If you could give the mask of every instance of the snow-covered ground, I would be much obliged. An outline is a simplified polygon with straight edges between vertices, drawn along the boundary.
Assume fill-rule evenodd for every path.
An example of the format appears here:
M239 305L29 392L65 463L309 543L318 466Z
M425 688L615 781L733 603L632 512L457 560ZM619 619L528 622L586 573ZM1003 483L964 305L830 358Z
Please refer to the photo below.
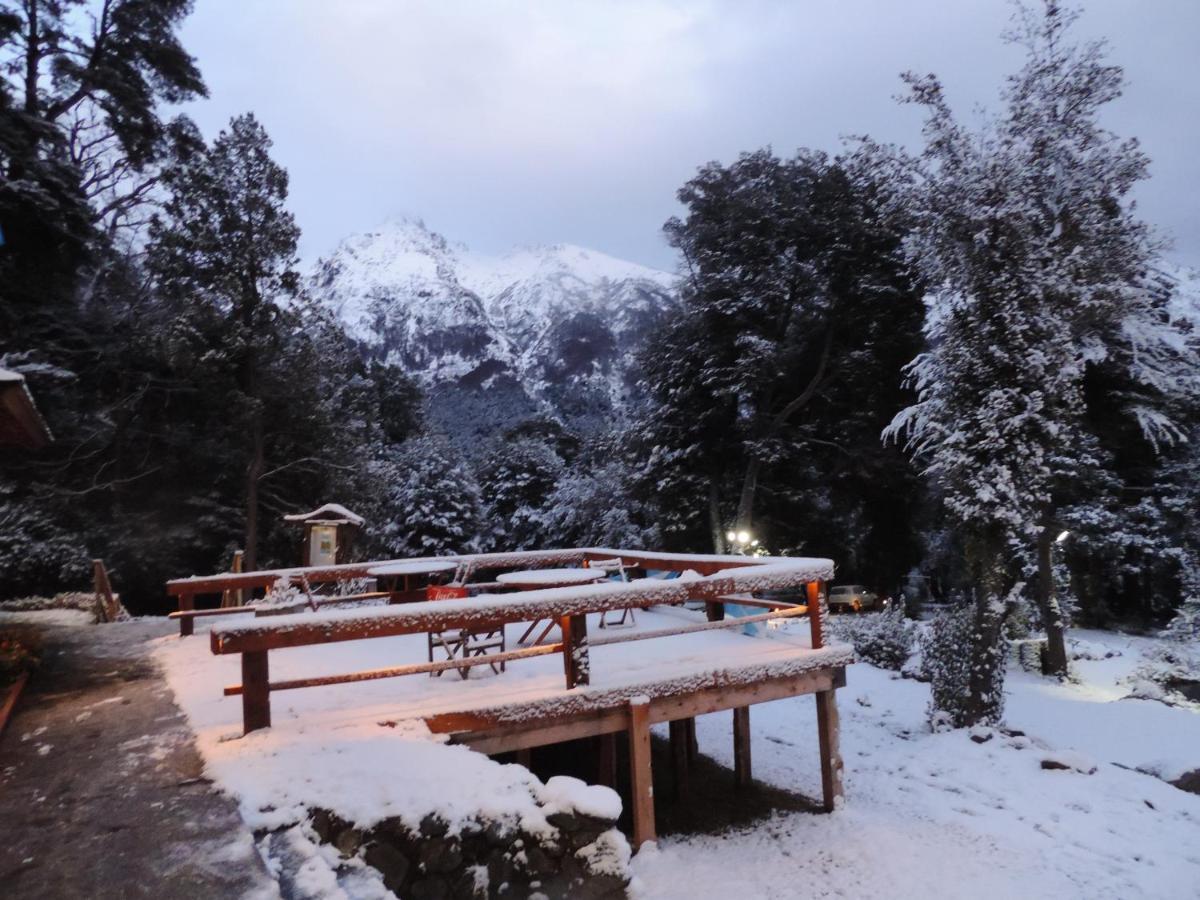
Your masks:
M634 858L636 900L659 898L795 897L1200 898L1200 799L1134 769L1162 772L1167 778L1200 766L1200 714L1128 698L1123 681L1152 641L1098 632L1075 633L1098 659L1076 661L1079 683L1060 684L1014 670L1008 679L1007 725L1012 734L930 733L924 718L929 686L859 663L849 668L847 688L839 692L846 791L845 806L833 815L781 814L747 829L715 836L666 837ZM273 694L274 728L240 738L240 699L221 697L221 686L239 681L236 657L212 657L205 634L190 639L164 638L157 653L195 731L211 777L237 797L251 827L276 827L296 820L306 805L325 805L364 823L395 814L414 821L430 809L464 820L480 809L537 817L541 783L519 766L501 765L469 751L440 745L422 728L402 721L429 706L456 706L467 691L484 703L529 698L561 686L561 662L554 656L514 663L503 676L425 678L421 676ZM754 777L814 797L820 796L813 700L803 697L753 707ZM750 642L779 653L781 642L719 633L600 648L593 652L593 680L624 680L659 674L663 661L645 658L646 646L660 647L676 661L728 653L733 662ZM272 679L389 665L424 657L424 638L418 635L273 653ZM697 720L701 751L732 766L731 719L726 712ZM639 627L660 627L688 614L675 610L639 615ZM1068 768L1042 769L1048 759Z
M21 623L39 625L76 626L93 624L95 620L92 614L80 609L64 608L54 609L0 610L0 625L11 623Z
M634 857L636 898L816 897L959 898L1200 898L1200 799L1131 768L1142 767L1171 772L1200 767L1200 715L1149 701L1120 699L1129 691L1118 682L1135 668L1149 640L1095 632L1075 633L1095 647L1120 651L1121 657L1076 662L1080 683L1063 685L1013 670L1008 681L1007 726L1026 735L1012 738L997 732L980 744L963 731L931 735L924 721L929 687L861 663L848 670L848 687L839 692L846 791L844 807L832 816L780 815L751 829L721 835L662 840L658 848ZM753 707L754 774L758 779L814 796L820 791L813 744L815 721L812 699L798 698ZM728 715L712 715L697 720L701 751L732 765L732 741ZM1041 769L1046 758L1095 772Z

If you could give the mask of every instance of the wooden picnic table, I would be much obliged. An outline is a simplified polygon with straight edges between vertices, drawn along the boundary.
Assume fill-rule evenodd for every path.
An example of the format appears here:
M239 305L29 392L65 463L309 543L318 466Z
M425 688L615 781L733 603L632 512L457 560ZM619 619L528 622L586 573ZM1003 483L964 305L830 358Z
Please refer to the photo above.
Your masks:
M498 575L496 581L500 584L520 590L531 590L546 589L592 583L605 579L608 575L603 569L579 568L554 568L550 569L521 570ZM533 645L541 644L558 624L551 618ZM532 633L544 620L534 620L518 640L518 645L524 644Z
M384 585L384 589L393 595L390 602L418 601L426 598L419 588L416 592L411 588L410 579L415 576L426 576L453 572L459 567L456 562L429 560L431 561L392 563L368 568L366 574Z

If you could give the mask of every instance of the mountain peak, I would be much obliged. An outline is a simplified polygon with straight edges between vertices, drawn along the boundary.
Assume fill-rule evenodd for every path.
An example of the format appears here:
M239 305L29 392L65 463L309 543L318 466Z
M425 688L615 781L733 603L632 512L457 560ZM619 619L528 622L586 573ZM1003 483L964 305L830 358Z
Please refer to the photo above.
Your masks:
M452 389L475 394L506 391L506 418L511 426L514 408L577 419L584 415L603 422L629 395L636 380L632 368L636 351L675 305L672 275L572 244L517 247L499 256L475 253L430 229L418 218L390 219L374 230L345 238L331 255L319 261L311 279L314 293L334 310L368 352L404 367L436 392ZM474 427L484 420L475 414Z

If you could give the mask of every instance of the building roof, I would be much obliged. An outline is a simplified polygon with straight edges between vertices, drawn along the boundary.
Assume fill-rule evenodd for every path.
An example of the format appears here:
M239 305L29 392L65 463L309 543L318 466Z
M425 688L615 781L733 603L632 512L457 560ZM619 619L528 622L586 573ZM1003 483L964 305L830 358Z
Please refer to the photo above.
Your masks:
M22 374L5 369L0 369L0 447L12 446L27 449L38 449L49 443L53 437L44 419L38 411Z
M310 512L301 514L290 514L283 517L285 521L294 522L335 524L340 523L347 523L359 526L363 525L365 520L342 505L334 503L327 503Z

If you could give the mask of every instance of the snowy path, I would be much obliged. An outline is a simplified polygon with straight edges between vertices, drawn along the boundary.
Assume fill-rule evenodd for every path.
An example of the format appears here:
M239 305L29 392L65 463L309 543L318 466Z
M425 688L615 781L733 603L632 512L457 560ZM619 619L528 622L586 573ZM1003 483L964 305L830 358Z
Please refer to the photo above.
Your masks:
M791 814L739 833L663 840L657 852L644 852L635 859L637 900L686 896L691 900L726 897L1051 898L1200 898L1200 800L1153 778L1108 763L1140 764L1171 749L1200 765L1200 716L1142 701L1122 701L1114 679L1136 663L1126 657L1081 665L1083 686L1050 687L1039 677L1014 675L1010 682L1009 725L1028 731L1028 737L1007 738L998 733L980 745L963 732L930 735L923 724L928 688L859 663L848 670L849 686L839 693L847 794L844 808L831 817ZM814 715L810 698L795 698L753 708L755 777L812 795L820 785L812 745ZM731 765L731 736L727 716L707 716L697 722L701 751ZM1086 754L1099 767L1094 775L1040 769L1046 747Z

